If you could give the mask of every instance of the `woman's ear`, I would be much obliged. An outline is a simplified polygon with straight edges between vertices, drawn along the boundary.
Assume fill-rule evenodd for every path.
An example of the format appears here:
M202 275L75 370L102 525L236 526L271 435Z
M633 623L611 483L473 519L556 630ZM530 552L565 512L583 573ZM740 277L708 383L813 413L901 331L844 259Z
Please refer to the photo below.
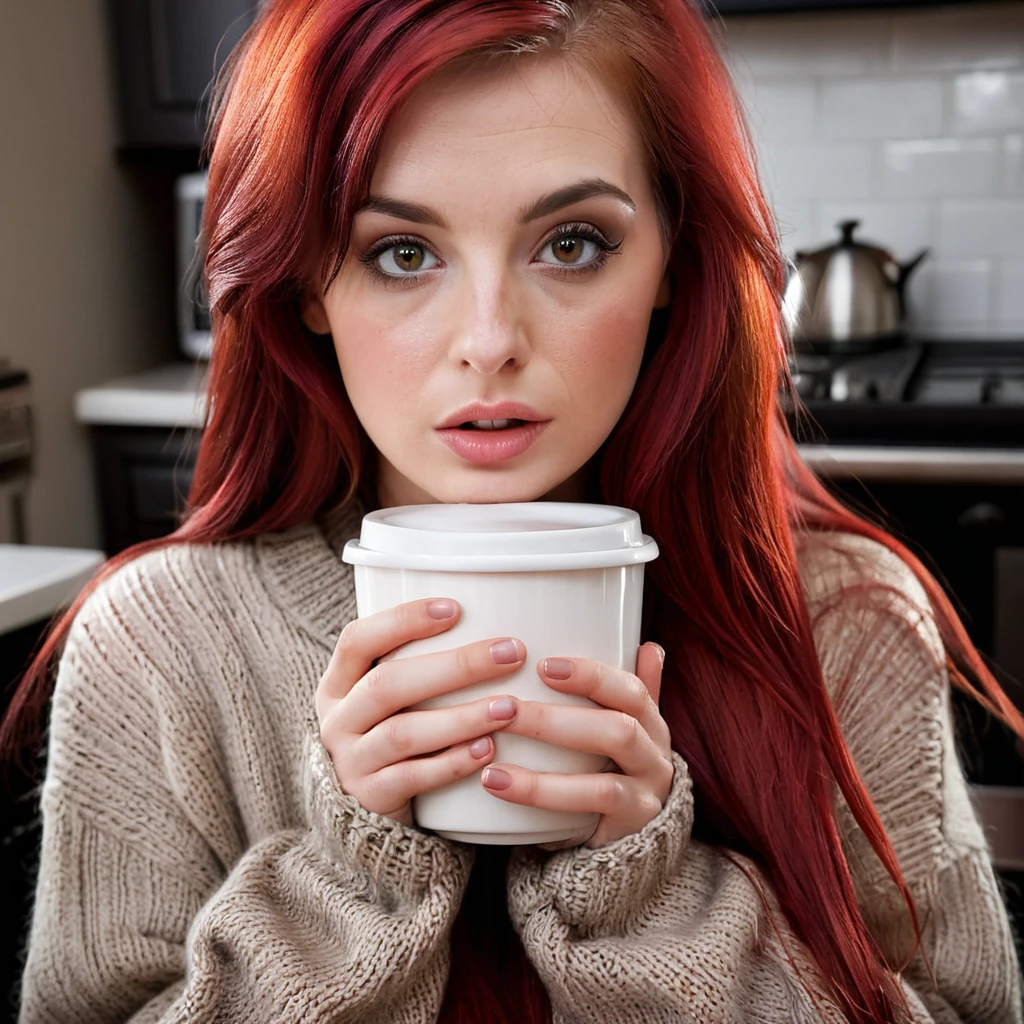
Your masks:
M669 270L666 268L663 278L660 284L656 295L654 308L658 309L662 309L668 306L671 301L671 286Z
M311 289L307 289L303 295L301 302L301 317L306 327L315 334L328 336L331 332L329 321L322 301Z

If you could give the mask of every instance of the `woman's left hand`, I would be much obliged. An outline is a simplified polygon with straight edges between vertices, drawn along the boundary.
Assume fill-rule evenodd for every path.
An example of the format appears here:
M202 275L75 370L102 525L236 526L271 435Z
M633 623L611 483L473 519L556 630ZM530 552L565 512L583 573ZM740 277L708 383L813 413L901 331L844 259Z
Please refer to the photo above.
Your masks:
M639 831L661 811L671 787L674 772L669 729L658 708L664 652L657 644L647 643L638 648L636 675L585 658L548 658L538 664L538 673L545 683L558 691L586 696L600 706L596 708L520 700L514 721L502 731L528 736L558 746L607 756L615 763L605 772L594 774L540 773L504 763L488 765L481 777L487 791L506 801L559 811L599 813L600 817L594 831L560 843L542 845L543 850L561 849L585 843L593 849Z

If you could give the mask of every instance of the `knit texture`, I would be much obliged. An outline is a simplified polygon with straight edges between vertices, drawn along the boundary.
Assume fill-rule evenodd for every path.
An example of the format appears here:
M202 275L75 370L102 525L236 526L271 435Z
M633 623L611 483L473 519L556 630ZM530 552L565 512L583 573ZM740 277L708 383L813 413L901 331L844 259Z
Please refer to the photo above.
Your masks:
M447 982L450 934L473 863L474 849L370 813L341 791L318 735L313 696L342 627L356 614L352 571L339 558L345 540L359 534L360 510L349 505L312 524L242 543L169 547L136 560L98 588L75 619L57 677L42 798L42 855L23 991L21 1022L148 1022L429 1024L436 1020ZM847 535L818 535L800 543L800 568L826 680L853 757L884 822L920 911L933 980L918 954L901 979L918 1024L1021 1024L1021 982L1008 919L954 748L948 680L925 595L905 565L877 544ZM655 1022L837 1022L844 1019L756 864L692 840L693 800L687 764L677 753L672 789L661 813L640 832L596 850L514 850L508 868L508 912L550 996L556 1024ZM837 791L839 823L863 913L894 971L902 963L912 937L905 906Z

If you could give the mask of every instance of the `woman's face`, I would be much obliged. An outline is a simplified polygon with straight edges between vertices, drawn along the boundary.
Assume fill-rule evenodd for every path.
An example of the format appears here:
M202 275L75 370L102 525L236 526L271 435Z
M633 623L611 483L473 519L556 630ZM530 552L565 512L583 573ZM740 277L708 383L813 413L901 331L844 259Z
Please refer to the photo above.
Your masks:
M330 332L350 401L379 455L378 497L381 507L426 502L510 502L579 497L579 472L607 438L627 404L637 377L653 308L669 301L665 254L643 150L632 118L609 89L558 59L523 61L514 71L466 72L433 81L389 126L371 182L371 201L356 214L344 265L326 293L306 299L303 319L317 333Z

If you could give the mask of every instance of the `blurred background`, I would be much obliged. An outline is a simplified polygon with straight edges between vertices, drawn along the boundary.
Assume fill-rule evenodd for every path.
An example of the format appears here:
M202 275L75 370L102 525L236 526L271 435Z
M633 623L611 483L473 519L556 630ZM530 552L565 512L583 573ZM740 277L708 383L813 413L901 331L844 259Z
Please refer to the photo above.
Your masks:
M925 557L959 603L969 629L1022 709L1024 671L1024 5L1016 0L896 3L885 0L724 0L704 7L746 111L765 190L777 214L791 273L785 299L795 346L782 396L806 459L830 486L896 532ZM203 376L209 341L206 311L190 298L189 271L205 186L198 154L211 75L254 17L253 0L35 0L4 4L0 53L0 374L0 684L9 687L49 616L68 601L106 555L171 530L188 491L195 439L204 415ZM955 696L957 738L1013 914L1024 923L1024 758L1009 732ZM36 837L29 778L5 799L3 867L28 878ZM11 950L24 913L11 917Z

